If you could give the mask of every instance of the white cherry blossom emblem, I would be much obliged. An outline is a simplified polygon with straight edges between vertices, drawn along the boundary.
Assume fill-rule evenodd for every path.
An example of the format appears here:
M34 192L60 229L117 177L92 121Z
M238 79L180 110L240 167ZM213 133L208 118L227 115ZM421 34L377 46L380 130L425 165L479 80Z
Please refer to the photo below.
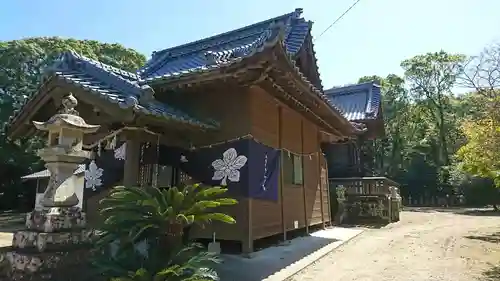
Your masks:
M103 174L103 169L98 167L95 162L96 161L92 160L89 165L87 171L86 169L84 175L85 183L85 187L91 189L95 192L96 188L101 186L102 182L101 178Z
M126 143L123 143L121 146L114 150L114 155L115 159L120 160L125 160L126 156Z
M213 175L212 180L221 180L221 186L227 186L227 180L233 182L239 182L240 178L240 169L245 165L248 160L246 156L242 155L238 155L236 150L234 148L230 148L223 153L223 158L213 161L211 165L215 170Z

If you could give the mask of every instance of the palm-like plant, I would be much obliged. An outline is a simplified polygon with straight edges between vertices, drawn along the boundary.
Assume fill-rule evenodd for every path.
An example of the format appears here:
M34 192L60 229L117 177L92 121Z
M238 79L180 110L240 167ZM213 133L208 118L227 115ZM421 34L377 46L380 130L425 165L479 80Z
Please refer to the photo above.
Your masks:
M137 242L149 237L177 236L181 235L185 226L195 224L202 224L213 221L218 221L231 224L236 222L232 217L226 214L212 211L213 208L237 204L235 199L219 197L228 190L221 187L204 187L198 184L194 184L179 188L175 187L163 188L149 187L143 188L119 186L114 188L108 197L100 201L103 206L101 213L106 219L104 225L104 235L116 236L116 228L122 229L127 235L131 242ZM109 231L111 226L113 230Z
M114 188L108 197L101 201L102 208L101 213L105 218L104 224L101 228L102 234L96 243L96 256L93 264L98 265L100 273L110 276L128 276L126 280L214 280L212 272L208 267L201 267L200 262L214 261L213 257L204 252L193 252L194 246L183 247L181 239L185 227L195 224L203 224L215 221L232 224L236 222L231 216L214 210L216 207L233 205L238 202L234 199L221 197L228 189L220 187L205 187L195 183L181 188L175 187L161 188L149 187L143 188L119 186ZM145 240L148 247L147 256L139 254L133 245ZM117 252L110 256L110 244L118 242L119 248ZM189 253L189 258L179 259Z
M193 244L180 249L175 255L171 256L169 260L164 261L164 266L160 268L142 267L136 270L128 270L125 268L121 268L114 265L109 261L104 261L100 264L101 268L107 267L113 269L116 276L122 276L111 279L114 281L186 281L210 281L219 280L217 273L209 267L220 261L214 254L203 251L203 247L197 244Z

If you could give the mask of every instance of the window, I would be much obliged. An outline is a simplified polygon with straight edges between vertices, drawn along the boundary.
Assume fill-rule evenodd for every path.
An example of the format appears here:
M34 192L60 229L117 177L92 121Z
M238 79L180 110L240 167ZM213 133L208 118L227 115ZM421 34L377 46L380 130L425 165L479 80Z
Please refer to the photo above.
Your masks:
M177 168L169 166L162 165L158 165L157 169L157 175L156 172L156 168L154 164L143 164L140 169L139 180L138 184L145 186L152 186L154 181L156 177L158 187L167 187L179 185L180 181L179 175L181 171ZM142 172L142 178L140 177Z
M48 183L48 178L40 178L38 179L37 180L37 193L44 193L47 187Z
M284 165L283 170L284 172L285 182L289 184L302 185L303 183L303 165L302 156L290 153L285 153L284 156Z
M175 179L174 169L170 166L165 166L159 165L158 170L158 186L161 187L169 187L173 185L174 185Z

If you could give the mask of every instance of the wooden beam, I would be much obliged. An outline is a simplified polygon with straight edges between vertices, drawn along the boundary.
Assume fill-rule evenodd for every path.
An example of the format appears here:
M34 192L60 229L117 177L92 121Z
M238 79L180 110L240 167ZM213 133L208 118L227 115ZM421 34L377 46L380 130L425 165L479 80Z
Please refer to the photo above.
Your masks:
M303 197L304 211L304 215L305 223L306 233L309 234L309 224L307 210L307 191L305 183L306 182L304 170L305 166L304 156L301 157L302 167L302 191ZM304 154L304 136L305 138L304 129L304 121L301 117L300 125L301 131L301 153Z
M136 132L127 132L126 137L127 138L126 143L126 157L124 167L124 186L138 186L139 176L140 145L141 143L139 134Z
M242 240L242 252L245 254L249 254L253 252L254 251L254 247L253 230L253 200L254 199L250 198L247 201L247 208L248 206L247 212L248 216L247 217L247 225L244 227L248 229L245 237L243 242Z
M282 150L280 157L280 176L279 180L280 190L281 215L283 236L283 241L287 241L287 236L286 223L285 218L286 218L284 205L284 187L285 183L284 174L284 156ZM283 142L283 110L281 106L278 106L278 119L277 123L278 131L278 138L279 148L281 149L284 147Z

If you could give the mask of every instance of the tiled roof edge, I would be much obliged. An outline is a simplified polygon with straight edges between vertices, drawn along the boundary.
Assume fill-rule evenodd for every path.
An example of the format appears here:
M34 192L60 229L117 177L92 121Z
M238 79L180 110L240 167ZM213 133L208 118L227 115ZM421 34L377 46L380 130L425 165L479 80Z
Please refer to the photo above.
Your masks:
M92 76L107 83L118 90L135 94L138 97L142 96L144 91L150 89L145 89L145 87L141 87L137 82L140 78L138 75L130 73L89 58L79 54L74 51L67 51L62 53L61 53L52 66L45 71L45 75L51 75L55 72L61 70L76 70L81 69L90 76ZM122 74L128 77L133 77L134 80L130 80L123 77Z
M282 42L285 34L285 29L283 23L279 23L275 24L270 24L268 28L252 43L245 47L239 47L228 51L214 52L206 52L207 59L212 60L208 67L198 67L173 74L175 75L170 74L148 78L141 82L142 83L184 77L193 74L199 74L212 71L210 70L218 69L223 66L226 67L263 51L268 48L275 46L278 42ZM237 55L242 55L237 57L235 51L239 53Z
M324 91L326 95L342 95L349 94L353 92L364 90L371 90L372 87L380 87L381 86L374 81L371 82L367 82L355 84L350 84L342 86L334 87L331 88Z
M189 47L194 46L203 42L213 40L220 37L234 33L240 32L253 27L267 23L271 24L282 19L290 18L294 17L299 18L303 11L303 8L297 8L293 12L289 13L276 17L262 21L249 25L233 30L208 37L191 42L158 51L153 52L152 56L148 63L136 71L142 76L146 75L155 71L163 65L168 59L173 58L170 53L176 50ZM193 50L189 51L189 53L208 49L216 45L203 45L197 50Z

